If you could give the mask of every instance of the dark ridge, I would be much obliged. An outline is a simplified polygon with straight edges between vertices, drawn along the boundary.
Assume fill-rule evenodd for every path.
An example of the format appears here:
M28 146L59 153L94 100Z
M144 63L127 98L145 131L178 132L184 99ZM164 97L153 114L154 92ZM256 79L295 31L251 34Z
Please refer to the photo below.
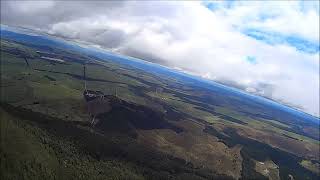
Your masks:
M50 76L46 75L44 75L44 77L51 81L56 81L56 79Z
M298 139L287 135L282 133L281 135L291 139L293 139L295 140L302 141Z
M172 156L158 151L152 148L137 143L136 140L126 135L113 132L106 132L104 136L98 133L93 133L88 129L89 123L87 122L68 122L20 107L15 107L8 104L1 104L1 107L6 111L16 117L21 117L21 120L32 125L40 128L52 135L62 140L67 140L73 142L78 150L85 156L90 156L96 160L101 161L113 159L133 163L136 171L142 174L147 179L202 179L200 180L209 179L232 179L231 177L225 176L204 168L196 168L190 163L188 163L182 159L176 158ZM53 147L55 152L64 153L58 146L54 145Z
M200 107L196 106L195 108L206 112L210 113L215 116L218 116L223 115L214 111L214 108L210 108L210 109L202 107Z
M164 114L153 110L149 108L131 103L121 100L122 101L117 101L111 104L112 108L110 112L102 114L98 116L99 120L95 127L96 127L105 131L114 129L124 131L132 132L136 129L150 130L153 129L170 129L178 133L182 132L182 129L172 124L165 120Z
M274 120L274 118L268 115L262 114L255 114L247 112L245 112L241 111L246 114L251 114L249 115L253 118L258 118L256 117L265 119L270 120Z
M143 93L139 91L139 95L141 96L150 98L154 103L160 105L166 112L164 114L166 119L170 120L171 121L177 121L181 119L189 117L190 118L191 116L185 113L181 112L178 110L170 106L166 103L156 98L152 98L152 97L145 93Z
M170 120L174 121L178 121L184 117L182 113L173 108L169 107L164 107L166 111L165 117Z
M270 145L262 143L252 139L242 137L238 135L235 129L227 128L222 132L228 136L222 134L216 130L211 126L205 126L204 132L212 135L217 137L229 147L232 147L238 144L242 145L243 147L241 151L246 157L254 159L260 161L265 161L268 157L279 166L280 176L281 179L287 179L289 174L293 175L295 179L318 179L318 176L312 172L302 167L299 162L303 159L292 154L270 146ZM243 169L248 168L249 167L243 164Z
M228 120L232 122L244 125L247 125L249 123L244 122L229 116L225 115L221 115L223 114L219 115L219 117L225 120Z

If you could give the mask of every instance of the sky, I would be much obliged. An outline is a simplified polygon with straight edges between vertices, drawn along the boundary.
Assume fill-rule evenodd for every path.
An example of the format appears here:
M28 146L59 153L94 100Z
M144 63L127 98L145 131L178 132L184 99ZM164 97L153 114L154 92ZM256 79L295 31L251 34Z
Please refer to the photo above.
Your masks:
M1 1L1 24L24 27L72 40L126 55L132 56L163 65L188 73L237 87L252 93L261 95L295 107L310 114L319 116L319 1L193 1L184 2L170 1L89 1Z

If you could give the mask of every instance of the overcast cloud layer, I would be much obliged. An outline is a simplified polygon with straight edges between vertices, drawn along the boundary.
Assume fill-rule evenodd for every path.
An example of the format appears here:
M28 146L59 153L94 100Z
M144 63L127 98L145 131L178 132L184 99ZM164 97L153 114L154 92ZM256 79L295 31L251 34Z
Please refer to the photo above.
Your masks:
M175 68L207 78L235 85L243 88L250 92L266 96L298 107L308 113L319 116L319 1L302 2L297 1L291 2L280 1L264 2L260 1L240 2L224 2L220 1L208 2L167 2L163 1L151 2L106 2L98 1L89 3L82 1L1 1L1 24L27 27L54 35L91 43L96 46Z

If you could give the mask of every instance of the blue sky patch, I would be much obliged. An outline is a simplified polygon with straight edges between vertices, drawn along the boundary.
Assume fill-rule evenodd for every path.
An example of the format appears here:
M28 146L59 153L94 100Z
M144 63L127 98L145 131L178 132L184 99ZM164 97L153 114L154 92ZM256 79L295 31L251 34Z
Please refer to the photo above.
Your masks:
M244 34L255 39L259 40L271 45L280 44L287 44L287 45L295 47L297 50L312 54L317 53L319 53L320 48L319 43L312 42L298 37L296 36L287 36L277 33L264 32L259 30L254 29L251 29L243 31Z
M265 29L259 29L253 28L243 29L241 25L233 24L232 27L248 36L249 36L255 39L271 45L282 44L287 45L293 47L299 51L306 53L312 54L319 53L320 50L319 41L308 40L300 36L296 35L285 34L277 32L273 32ZM222 10L222 12L227 9L231 9L238 5L235 1L232 0L228 1L204 1L202 2L205 7L214 12L217 11ZM302 13L306 13L310 11L315 9L319 12L319 1L299 1L299 9L298 11ZM281 15L276 13L271 13L267 11L263 11L258 14L256 18L257 21L262 22L274 19Z
M245 60L251 64L255 64L253 65L257 64L257 61L255 57L253 56L248 56L245 58L247 59Z
M235 0L234 2L234 0L231 0L227 1L203 1L203 5L209 9L209 10L214 11L221 8L228 8L228 9L233 7L234 5Z

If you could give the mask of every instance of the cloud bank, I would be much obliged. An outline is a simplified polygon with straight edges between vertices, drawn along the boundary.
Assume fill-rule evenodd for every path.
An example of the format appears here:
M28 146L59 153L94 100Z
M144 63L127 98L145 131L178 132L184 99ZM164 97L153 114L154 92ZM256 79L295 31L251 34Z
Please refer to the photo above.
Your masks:
M259 1L241 2L218 1L192 2L151 1L145 2L123 1L117 2L109 1L105 2L101 1L90 2L80 1L1 1L1 23L11 25L25 27L45 32L54 35L85 42L120 53L169 66L175 68L210 79L239 87L253 93L259 94L298 107L308 113L319 116L319 1L290 1L277 1L263 2Z

